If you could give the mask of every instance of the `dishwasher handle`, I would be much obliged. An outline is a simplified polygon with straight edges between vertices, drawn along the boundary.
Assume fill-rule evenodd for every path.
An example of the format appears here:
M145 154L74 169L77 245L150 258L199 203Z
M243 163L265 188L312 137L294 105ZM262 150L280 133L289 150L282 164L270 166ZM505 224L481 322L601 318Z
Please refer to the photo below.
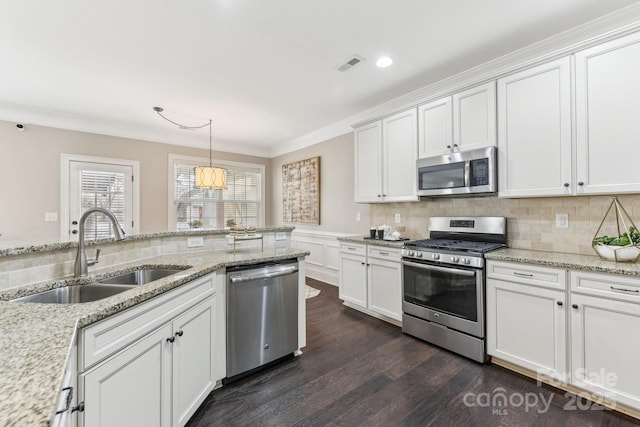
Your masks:
M292 274L298 272L298 266L288 266L286 267L281 267L277 269L269 270L260 273L244 275L230 276L231 283L237 283L257 280L282 276Z

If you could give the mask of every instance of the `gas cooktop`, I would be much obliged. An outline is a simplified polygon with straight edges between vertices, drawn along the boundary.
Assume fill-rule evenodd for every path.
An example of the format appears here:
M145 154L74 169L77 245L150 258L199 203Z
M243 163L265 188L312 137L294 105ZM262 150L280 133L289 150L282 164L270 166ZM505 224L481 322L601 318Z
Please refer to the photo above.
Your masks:
M439 250L445 250L465 252L485 253L497 249L507 246L503 243L484 242L476 241L446 239L425 239L423 240L413 241L405 244L405 248L424 250L432 249Z

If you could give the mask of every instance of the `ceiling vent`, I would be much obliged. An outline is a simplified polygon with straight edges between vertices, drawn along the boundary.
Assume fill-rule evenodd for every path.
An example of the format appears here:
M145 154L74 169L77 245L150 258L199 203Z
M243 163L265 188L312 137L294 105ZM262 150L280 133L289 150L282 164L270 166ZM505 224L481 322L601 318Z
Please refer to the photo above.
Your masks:
M365 60L361 58L356 56L354 56L351 58L343 64L337 67L337 71L344 72L352 68L361 62Z

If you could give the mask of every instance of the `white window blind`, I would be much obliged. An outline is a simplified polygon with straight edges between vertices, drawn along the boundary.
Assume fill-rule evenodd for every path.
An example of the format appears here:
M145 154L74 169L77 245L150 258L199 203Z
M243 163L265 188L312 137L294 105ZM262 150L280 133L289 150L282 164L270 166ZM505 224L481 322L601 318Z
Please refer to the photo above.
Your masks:
M88 208L97 207L104 208L112 212L118 220L120 224L125 224L126 212L125 175L118 173L84 170L80 171L80 202L81 212L85 212ZM85 239L90 240L105 239L113 236L113 231L111 221L105 216L98 213L89 216L85 224Z
M176 230L200 228L215 229L221 229L229 225L231 221L238 225L249 226L262 226L261 215L262 174L259 170L248 168L227 168L227 190L211 190L194 188L194 167L200 164L180 160L176 160L173 167L174 175L174 201L176 224Z

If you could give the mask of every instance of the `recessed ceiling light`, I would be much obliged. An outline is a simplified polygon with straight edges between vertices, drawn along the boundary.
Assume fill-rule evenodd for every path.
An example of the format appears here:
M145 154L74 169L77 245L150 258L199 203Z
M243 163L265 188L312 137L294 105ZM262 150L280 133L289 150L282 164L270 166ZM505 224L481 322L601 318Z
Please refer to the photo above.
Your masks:
M377 60L376 65L381 68L385 68L390 66L391 64L392 66L393 60L389 57L385 57L382 57Z

